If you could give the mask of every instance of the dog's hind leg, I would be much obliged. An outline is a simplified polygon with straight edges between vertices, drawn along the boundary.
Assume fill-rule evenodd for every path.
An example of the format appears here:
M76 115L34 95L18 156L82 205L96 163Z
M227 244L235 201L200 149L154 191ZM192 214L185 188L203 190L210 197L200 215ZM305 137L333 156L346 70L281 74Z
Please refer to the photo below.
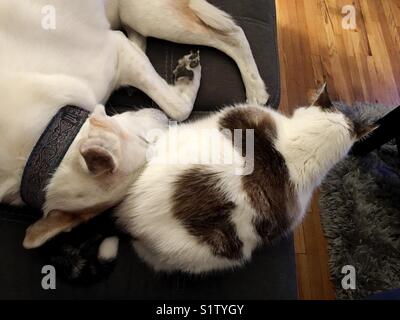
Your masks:
M112 29L116 30L120 28L121 26L121 22L119 14L120 4L120 0L106 0L105 3L105 12L108 20Z
M204 0L154 0L150 1L142 0L120 0L120 17L123 26L128 26L146 37L155 37L179 43L209 46L220 50L230 56L237 64L241 72L246 89L248 102L266 104L269 97L253 56L249 43L244 32L233 20L229 15Z
M129 39L131 41L142 49L143 52L146 52L147 42L147 38L143 36L134 30L128 27L126 27L126 31Z
M105 10L107 18L110 24L112 30L117 30L121 29L120 9L123 7L120 3L120 0L105 0ZM126 32L129 39L137 45L144 51L146 51L146 45L147 43L146 38L131 28L127 25L125 25L124 28Z
M182 121L188 118L192 110L200 86L201 72L200 58L199 53L193 53L188 55L181 59L175 71L175 84L169 85L156 71L148 58L141 48L126 38L121 32L114 31L119 51L117 87L128 86L132 86L141 90L156 102L162 110L175 120Z

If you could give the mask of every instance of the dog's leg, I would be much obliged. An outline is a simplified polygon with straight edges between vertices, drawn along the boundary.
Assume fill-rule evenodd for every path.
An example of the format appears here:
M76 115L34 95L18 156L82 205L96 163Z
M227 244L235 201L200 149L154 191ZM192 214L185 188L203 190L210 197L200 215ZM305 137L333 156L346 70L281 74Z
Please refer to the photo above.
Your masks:
M204 0L154 0L150 1L140 0L120 0L120 17L123 25L135 30L146 37L155 37L179 43L209 46L221 50L232 58L237 64L241 72L246 89L248 101L253 103L266 104L269 97L253 56L247 39L242 29L236 25L230 16Z
M146 52L147 46L147 38L141 35L128 27L124 28L126 29L127 35L129 40L135 44L133 45L140 47L143 52ZM128 91L127 91L129 95L134 95L136 89L132 87L127 88Z
M237 64L240 70L246 90L247 99L249 103L256 103L261 105L265 105L268 103L269 97L265 84L259 72L251 50L250 46L243 30L239 26L238 29L231 34L225 36L219 35L219 38L211 39L212 44L204 44L218 49L230 56Z
M128 27L127 26L126 30L129 40L141 48L143 52L146 52L147 44L147 38L143 36L134 30Z
M112 29L114 30L118 30L121 28L120 11L121 7L120 0L105 0L105 7L106 15ZM137 32L129 27L130 26L125 25L125 30L127 33L129 39L137 45L142 48L143 51L146 51L146 37L142 36Z
M141 90L145 93L157 103L163 111L167 113L172 118L181 121L187 119L191 112L200 86L201 70L199 52L185 56L180 62L174 73L175 75L175 81L174 85L169 85L156 71L148 58L139 46L128 40L121 32L114 32L119 50L119 58L117 87L126 86L133 86Z
M107 18L110 23L111 28L115 30L119 29L121 27L121 23L119 14L120 2L119 0L106 0L105 3L105 10Z

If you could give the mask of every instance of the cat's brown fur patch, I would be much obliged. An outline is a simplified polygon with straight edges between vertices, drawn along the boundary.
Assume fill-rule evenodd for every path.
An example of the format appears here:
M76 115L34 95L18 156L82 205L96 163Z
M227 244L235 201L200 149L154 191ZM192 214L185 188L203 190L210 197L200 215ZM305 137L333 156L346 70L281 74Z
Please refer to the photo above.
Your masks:
M290 230L293 223L293 216L297 210L298 203L293 186L290 182L289 173L284 158L275 148L274 143L277 137L276 125L274 120L271 115L258 108L237 108L227 112L220 121L220 130L229 130L233 134L235 129L247 130L254 129L254 171L249 175L242 176L242 186L248 197L251 204L258 214L254 221L255 228L262 239L268 242L281 237ZM246 144L245 135L243 133L242 150L246 150Z
M217 187L220 179L216 174L204 168L198 167L186 171L183 175L181 175L175 183L175 191L173 197L173 209L174 215L178 220L182 222L189 232L203 243L209 245L215 255L233 260L241 259L242 255L242 248L243 244L237 235L235 226L231 220L231 213L236 205L227 199L226 195Z

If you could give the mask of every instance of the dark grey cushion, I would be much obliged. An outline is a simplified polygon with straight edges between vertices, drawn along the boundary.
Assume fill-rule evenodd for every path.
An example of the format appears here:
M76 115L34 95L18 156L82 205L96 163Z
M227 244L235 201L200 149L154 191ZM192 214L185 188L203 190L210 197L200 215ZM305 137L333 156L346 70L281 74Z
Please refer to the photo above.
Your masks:
M190 277L176 274L172 275L156 274L139 259L126 241L122 241L116 267L109 278L97 284L85 287L68 284L58 279L56 290L44 291L41 285L42 277L41 270L45 263L41 256L35 251L28 251L22 248L21 244L26 228L29 224L26 219L20 215L26 213L20 210L8 212L4 206L0 218L0 248L3 259L0 265L0 299L148 299L198 299L202 300L213 299L295 299L297 295L296 289L295 266L292 237L269 248L265 248L256 253L253 261L243 268L233 271L226 272L204 277Z
M270 247L259 250L251 263L241 269L200 278L193 278L181 275L165 275L155 274L137 258L127 242L122 243L116 268L107 280L90 287L76 287L58 281L56 291L43 291L41 285L43 260L37 252L24 250L21 246L25 230L29 223L30 210L12 209L0 205L0 251L2 255L0 266L0 299L26 299L79 298L146 299L156 298L169 299L297 299L295 258L292 237ZM214 4L231 13L242 26L248 37L261 73L268 86L271 97L270 103L274 107L278 107L280 94L279 87L279 68L276 39L275 4L273 0L209 0ZM223 54L213 49L202 48L203 80L195 111L210 111L221 105L245 101L245 95L241 77L235 64ZM178 59L189 51L192 47L173 44L158 40L150 39L148 47L148 53L158 72L171 82L172 71ZM140 92L124 89L115 94L110 101L109 107L118 111L129 109L139 106L152 106L152 102Z

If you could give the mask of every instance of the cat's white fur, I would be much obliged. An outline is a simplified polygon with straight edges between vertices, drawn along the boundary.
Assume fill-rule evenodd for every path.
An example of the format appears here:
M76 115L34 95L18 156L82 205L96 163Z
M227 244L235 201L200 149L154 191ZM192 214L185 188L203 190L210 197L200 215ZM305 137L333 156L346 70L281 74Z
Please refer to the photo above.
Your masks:
M16 205L22 204L19 192L22 173L28 157L39 137L55 113L64 105L75 105L93 112L96 106L100 105L93 121L85 124L47 188L47 196L44 210L45 218L54 210L55 216L61 216L59 211L78 214L79 210L87 210L94 206L99 211L118 203L125 194L125 187L134 178L133 171L144 157L145 144L139 136L154 125L154 118L145 113L107 117L102 106L115 88L128 85L136 87L148 94L171 117L178 120L186 119L191 112L200 84L200 66L195 68L193 81L178 81L171 86L157 74L143 50L146 36L151 36L183 43L203 44L221 49L235 59L241 69L246 86L249 100L266 103L268 96L243 32L228 15L203 0L69 0L27 0L23 1L1 0L0 5L0 94L1 98L0 123L0 202ZM100 176L88 171L82 151L96 152L100 147L102 154L110 156L118 168L111 168L115 175ZM44 30L42 23L49 12L42 10L51 5L55 10L55 29ZM25 246L36 247L55 234L51 232L44 236L26 239ZM127 29L130 40L121 32L110 30L110 21L114 28L123 27ZM126 161L136 157L137 163Z
M189 131L201 131L205 129L219 130L219 120L232 108L228 108L204 120L178 126L178 135L177 144L170 148L172 136L166 130L153 148L152 159L130 189L130 193L119 207L116 214L120 223L134 238L133 245L138 254L157 271L180 271L192 273L200 273L234 267L241 265L250 259L253 252L263 241L255 231L252 222L253 217L257 214L243 190L241 182L242 177L236 174L236 168L244 166L244 160L232 146L231 141L222 133L213 138L221 140L221 145L229 145L237 160L230 165L214 164L202 166L210 171L218 173L220 184L219 189L237 206L230 215L238 235L243 244L241 260L231 260L214 255L210 247L191 234L173 212L172 205L173 194L176 190L176 183L179 177L198 164L190 164L192 152L200 152L206 148L210 148L210 144L202 144L192 140ZM355 141L348 120L340 112L327 112L318 107L301 108L296 111L292 117L287 117L271 109L256 107L271 116L276 125L277 135L274 146L284 158L299 205L297 211L293 213L293 223L287 233L302 220L313 192L330 169L346 155ZM170 159L175 157L176 151L181 154L180 161L186 160L188 164L171 164ZM222 151L214 148L215 158L221 158ZM234 108L253 108L248 105L241 105ZM194 213L199 204L193 203Z

